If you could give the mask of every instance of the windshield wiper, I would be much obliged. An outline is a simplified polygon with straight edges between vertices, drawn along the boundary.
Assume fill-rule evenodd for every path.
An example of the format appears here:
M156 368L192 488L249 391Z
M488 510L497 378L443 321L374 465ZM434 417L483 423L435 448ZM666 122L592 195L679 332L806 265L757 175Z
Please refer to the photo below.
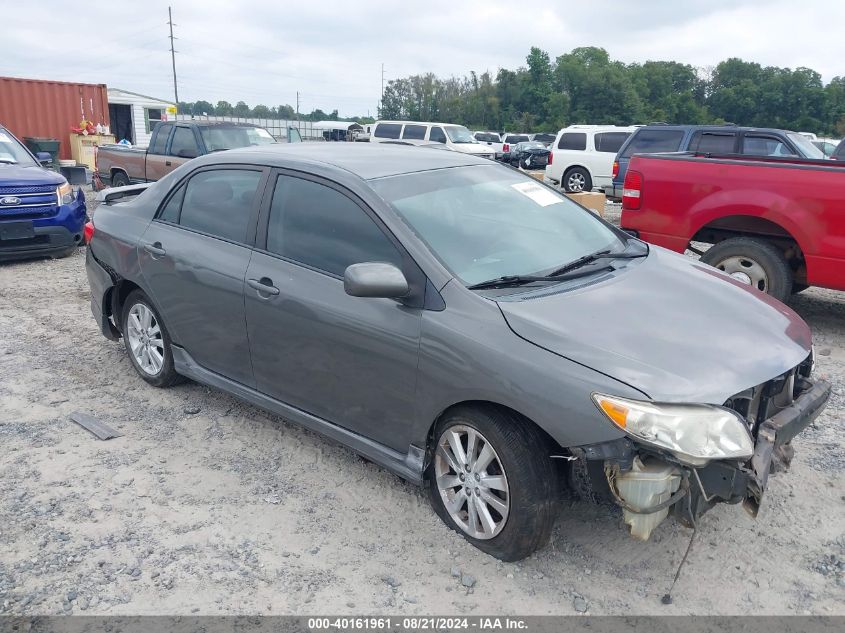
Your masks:
M534 282L550 282L570 280L609 270L615 270L609 264L600 268L585 270L554 275L539 276L533 275L511 275L483 281L466 287L473 290L511 287L523 285Z
M583 256L551 272L548 277L555 277L582 267L600 259L632 259L648 256L648 250L643 252L631 253L624 252L614 253L607 249Z

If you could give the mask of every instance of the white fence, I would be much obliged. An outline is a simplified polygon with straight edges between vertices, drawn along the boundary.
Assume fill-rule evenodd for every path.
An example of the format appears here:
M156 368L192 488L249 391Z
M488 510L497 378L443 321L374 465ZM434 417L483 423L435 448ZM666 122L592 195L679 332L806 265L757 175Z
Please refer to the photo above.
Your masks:
M278 140L286 141L289 127L297 128L303 140L325 140L323 130L313 129L313 122L309 121L288 120L282 119L244 118L233 116L214 116L179 114L175 116L177 121L203 120L204 121L245 123L263 127Z

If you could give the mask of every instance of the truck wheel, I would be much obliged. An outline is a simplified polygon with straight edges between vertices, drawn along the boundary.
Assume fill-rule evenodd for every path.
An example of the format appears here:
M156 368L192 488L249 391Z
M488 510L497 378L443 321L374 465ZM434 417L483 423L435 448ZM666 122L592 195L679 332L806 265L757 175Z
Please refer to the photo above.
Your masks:
M134 290L128 296L123 307L122 330L126 349L131 362L138 374L148 383L157 387L168 387L180 382L184 379L175 371L170 336L160 316L146 295L141 290Z
M738 281L748 284L784 302L790 296L792 288L792 274L783 253L771 243L755 238L738 237L719 242L704 253L700 260L725 272Z
M515 561L526 557L546 543L550 536L555 516L555 494L557 490L557 477L547 443L538 429L515 415L493 408L461 407L437 424L434 435L433 456L428 479L430 500L436 512L445 523L479 549L504 561Z
M574 167L567 171L562 180L565 191L571 193L591 192L593 186L590 175L583 167Z
M128 176L123 172L119 171L114 174L112 178L112 187L118 187L127 186L130 184Z

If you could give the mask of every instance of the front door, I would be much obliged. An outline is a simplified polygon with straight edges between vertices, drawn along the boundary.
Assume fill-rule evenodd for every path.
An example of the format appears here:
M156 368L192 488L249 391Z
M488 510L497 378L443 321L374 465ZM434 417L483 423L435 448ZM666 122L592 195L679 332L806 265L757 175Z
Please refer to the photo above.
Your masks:
M266 249L254 252L246 274L245 302L252 361L258 389L271 397L404 452L408 447L400 445L407 434L397 427L413 420L421 312L392 299L350 297L344 291L343 274L349 264L381 260L403 266L400 247L364 205L342 190L324 182L279 174L274 184L266 228Z
M252 251L249 245L252 241L264 174L260 168L209 168L196 172L174 192L144 234L138 246L141 271L174 342L185 349L202 367L249 386L255 385L251 368L244 310L244 280Z

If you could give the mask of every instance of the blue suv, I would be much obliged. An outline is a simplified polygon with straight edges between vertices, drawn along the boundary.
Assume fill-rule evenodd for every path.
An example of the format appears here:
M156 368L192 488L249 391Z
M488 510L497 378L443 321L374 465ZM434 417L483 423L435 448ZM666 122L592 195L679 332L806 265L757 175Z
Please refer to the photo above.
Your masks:
M66 179L57 173L46 169L42 166L50 161L50 154L39 153L37 158L5 128L0 125L0 261L41 256L61 257L67 255L84 242L83 231L86 218L86 209L84 195L80 188L75 194Z
M820 160L825 158L824 154L805 137L797 133L778 129L741 127L733 125L716 125L712 126L651 124L637 129L619 149L614 163L612 185L605 187L606 196L613 198L621 198L623 185L630 158L635 154L645 154L669 152L693 152L717 154L732 154L762 156L791 156Z

